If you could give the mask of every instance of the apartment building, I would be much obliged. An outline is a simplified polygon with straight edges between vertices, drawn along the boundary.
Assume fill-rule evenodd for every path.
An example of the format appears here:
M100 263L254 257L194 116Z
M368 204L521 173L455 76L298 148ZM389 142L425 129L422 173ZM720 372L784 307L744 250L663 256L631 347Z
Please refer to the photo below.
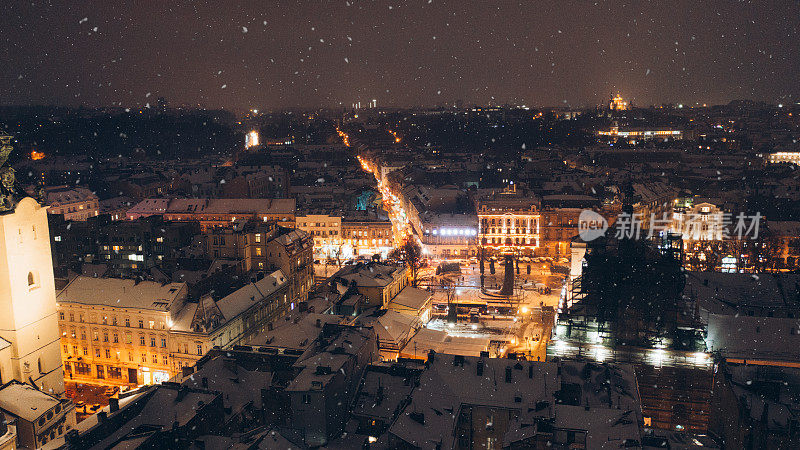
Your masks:
M340 253L342 249L343 242L342 225L342 219L339 215L321 214L307 214L303 215L298 215L296 219L296 228L308 233L313 238L314 246L314 254L315 258L332 258L341 257Z
M84 221L91 217L99 215L99 198L90 190L85 188L64 186L49 187L45 191L45 195L48 207L48 214L60 214L64 216L65 220L74 221Z
M537 199L533 196L522 191L517 192L516 185L511 184L504 191L489 194L480 199L477 206L480 241L481 245L499 250L503 252L518 252L531 253L539 247L541 214L537 206Z
M292 304L290 294L291 280L278 270L265 276L259 275L249 281L242 286L225 295L210 293L203 296L198 303L187 303L177 315L169 330L169 343L172 371L177 374L185 367L191 367L214 346L227 349L245 342L257 334L266 331L269 323L283 316L296 306Z
M364 215L351 215L342 219L341 226L342 231L343 257L370 256L380 253L384 258L394 247L394 240L392 223L388 219L382 220L378 218Z
M57 294L57 302L62 359L66 378L72 379L101 380L110 384L148 384L166 381L174 374L170 359L169 330L186 300L187 288L185 283L161 283L113 278L98 278L78 276Z
M294 283L278 269L267 275L258 274L233 286L225 292L213 291L206 293L196 302L188 302L186 283L161 283L114 278L75 277L58 295L59 324L65 374L69 379L93 381L108 384L154 384L169 380L184 367L191 366L213 347L230 348L267 329L267 323L281 317L296 306L290 294Z

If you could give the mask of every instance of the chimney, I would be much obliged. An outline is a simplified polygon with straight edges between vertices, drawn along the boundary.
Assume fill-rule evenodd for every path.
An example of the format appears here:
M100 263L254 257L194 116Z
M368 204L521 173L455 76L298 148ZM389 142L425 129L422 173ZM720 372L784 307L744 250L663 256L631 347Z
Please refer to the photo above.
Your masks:
M428 355L428 362L434 362L436 353L433 349L430 349Z
M268 331L273 331L273 324L272 322L268 322L267 327Z
M507 383L511 383L512 379L512 370L511 366L506 366L505 373L505 382Z
M177 392L175 399L175 403L182 401L186 394L186 387L184 386L179 386Z
M479 377L483 375L484 367L484 362L481 360L480 359L477 363L476 368L476 373Z
M321 319L317 318L319 319L316 319L316 324L315 324L317 328L321 328Z
M97 413L97 420L99 424L105 423L107 419L107 414L105 411L101 411Z
M382 402L384 398L384 387L382 386L378 386L378 387L375 400L376 405L380 405Z
M223 367L227 369L231 372L235 374L239 373L238 372L237 364L235 359L231 358L223 358Z
M201 386L204 388L208 388L208 378L206 377L202 377L201 380Z
M112 398L109 398L109 412L111 413L115 412L119 410L119 399L114 397L110 397Z

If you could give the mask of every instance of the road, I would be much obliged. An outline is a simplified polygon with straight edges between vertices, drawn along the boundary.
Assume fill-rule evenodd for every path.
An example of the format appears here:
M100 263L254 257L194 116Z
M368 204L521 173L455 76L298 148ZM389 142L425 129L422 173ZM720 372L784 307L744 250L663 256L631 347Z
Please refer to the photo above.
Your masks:
M361 164L363 170L371 174L375 177L378 189L381 193L384 207L388 213L389 218L393 225L393 236L396 247L401 244L412 235L412 230L411 225L401 204L397 196L388 189L388 187L383 185L377 174L377 171L373 170L365 160L358 156L359 163Z
M92 405L99 405L100 408L109 405L109 396L105 392L108 386L96 384L90 384L81 382L65 381L66 396L71 399L76 403L76 412L78 421L82 420L89 415L93 414ZM77 405L80 402L85 403L85 406L80 408Z

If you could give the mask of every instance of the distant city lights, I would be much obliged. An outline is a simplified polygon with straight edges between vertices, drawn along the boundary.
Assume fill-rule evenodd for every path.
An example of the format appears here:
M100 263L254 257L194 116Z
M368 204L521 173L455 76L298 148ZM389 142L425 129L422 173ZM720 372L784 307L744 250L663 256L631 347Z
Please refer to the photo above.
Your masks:
M249 148L254 147L260 145L260 140L259 133L255 130L253 130L248 133L247 133L246 137L245 148Z

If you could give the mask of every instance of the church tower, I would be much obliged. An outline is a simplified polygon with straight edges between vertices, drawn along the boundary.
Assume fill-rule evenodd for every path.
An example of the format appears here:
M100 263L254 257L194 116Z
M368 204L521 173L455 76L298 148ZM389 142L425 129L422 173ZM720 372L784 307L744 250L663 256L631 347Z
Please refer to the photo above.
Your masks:
M0 383L6 383L13 379L34 385L46 393L62 397L65 391L60 350L60 336L58 324L54 279L46 208L28 196L17 202L14 171L6 162L11 151L10 136L0 136L0 214L0 360Z
M11 344L11 374L0 374L4 383L12 379L34 384L45 392L58 396L64 394L64 387L53 270L46 208L30 197L25 197L12 210L0 214L0 337Z

